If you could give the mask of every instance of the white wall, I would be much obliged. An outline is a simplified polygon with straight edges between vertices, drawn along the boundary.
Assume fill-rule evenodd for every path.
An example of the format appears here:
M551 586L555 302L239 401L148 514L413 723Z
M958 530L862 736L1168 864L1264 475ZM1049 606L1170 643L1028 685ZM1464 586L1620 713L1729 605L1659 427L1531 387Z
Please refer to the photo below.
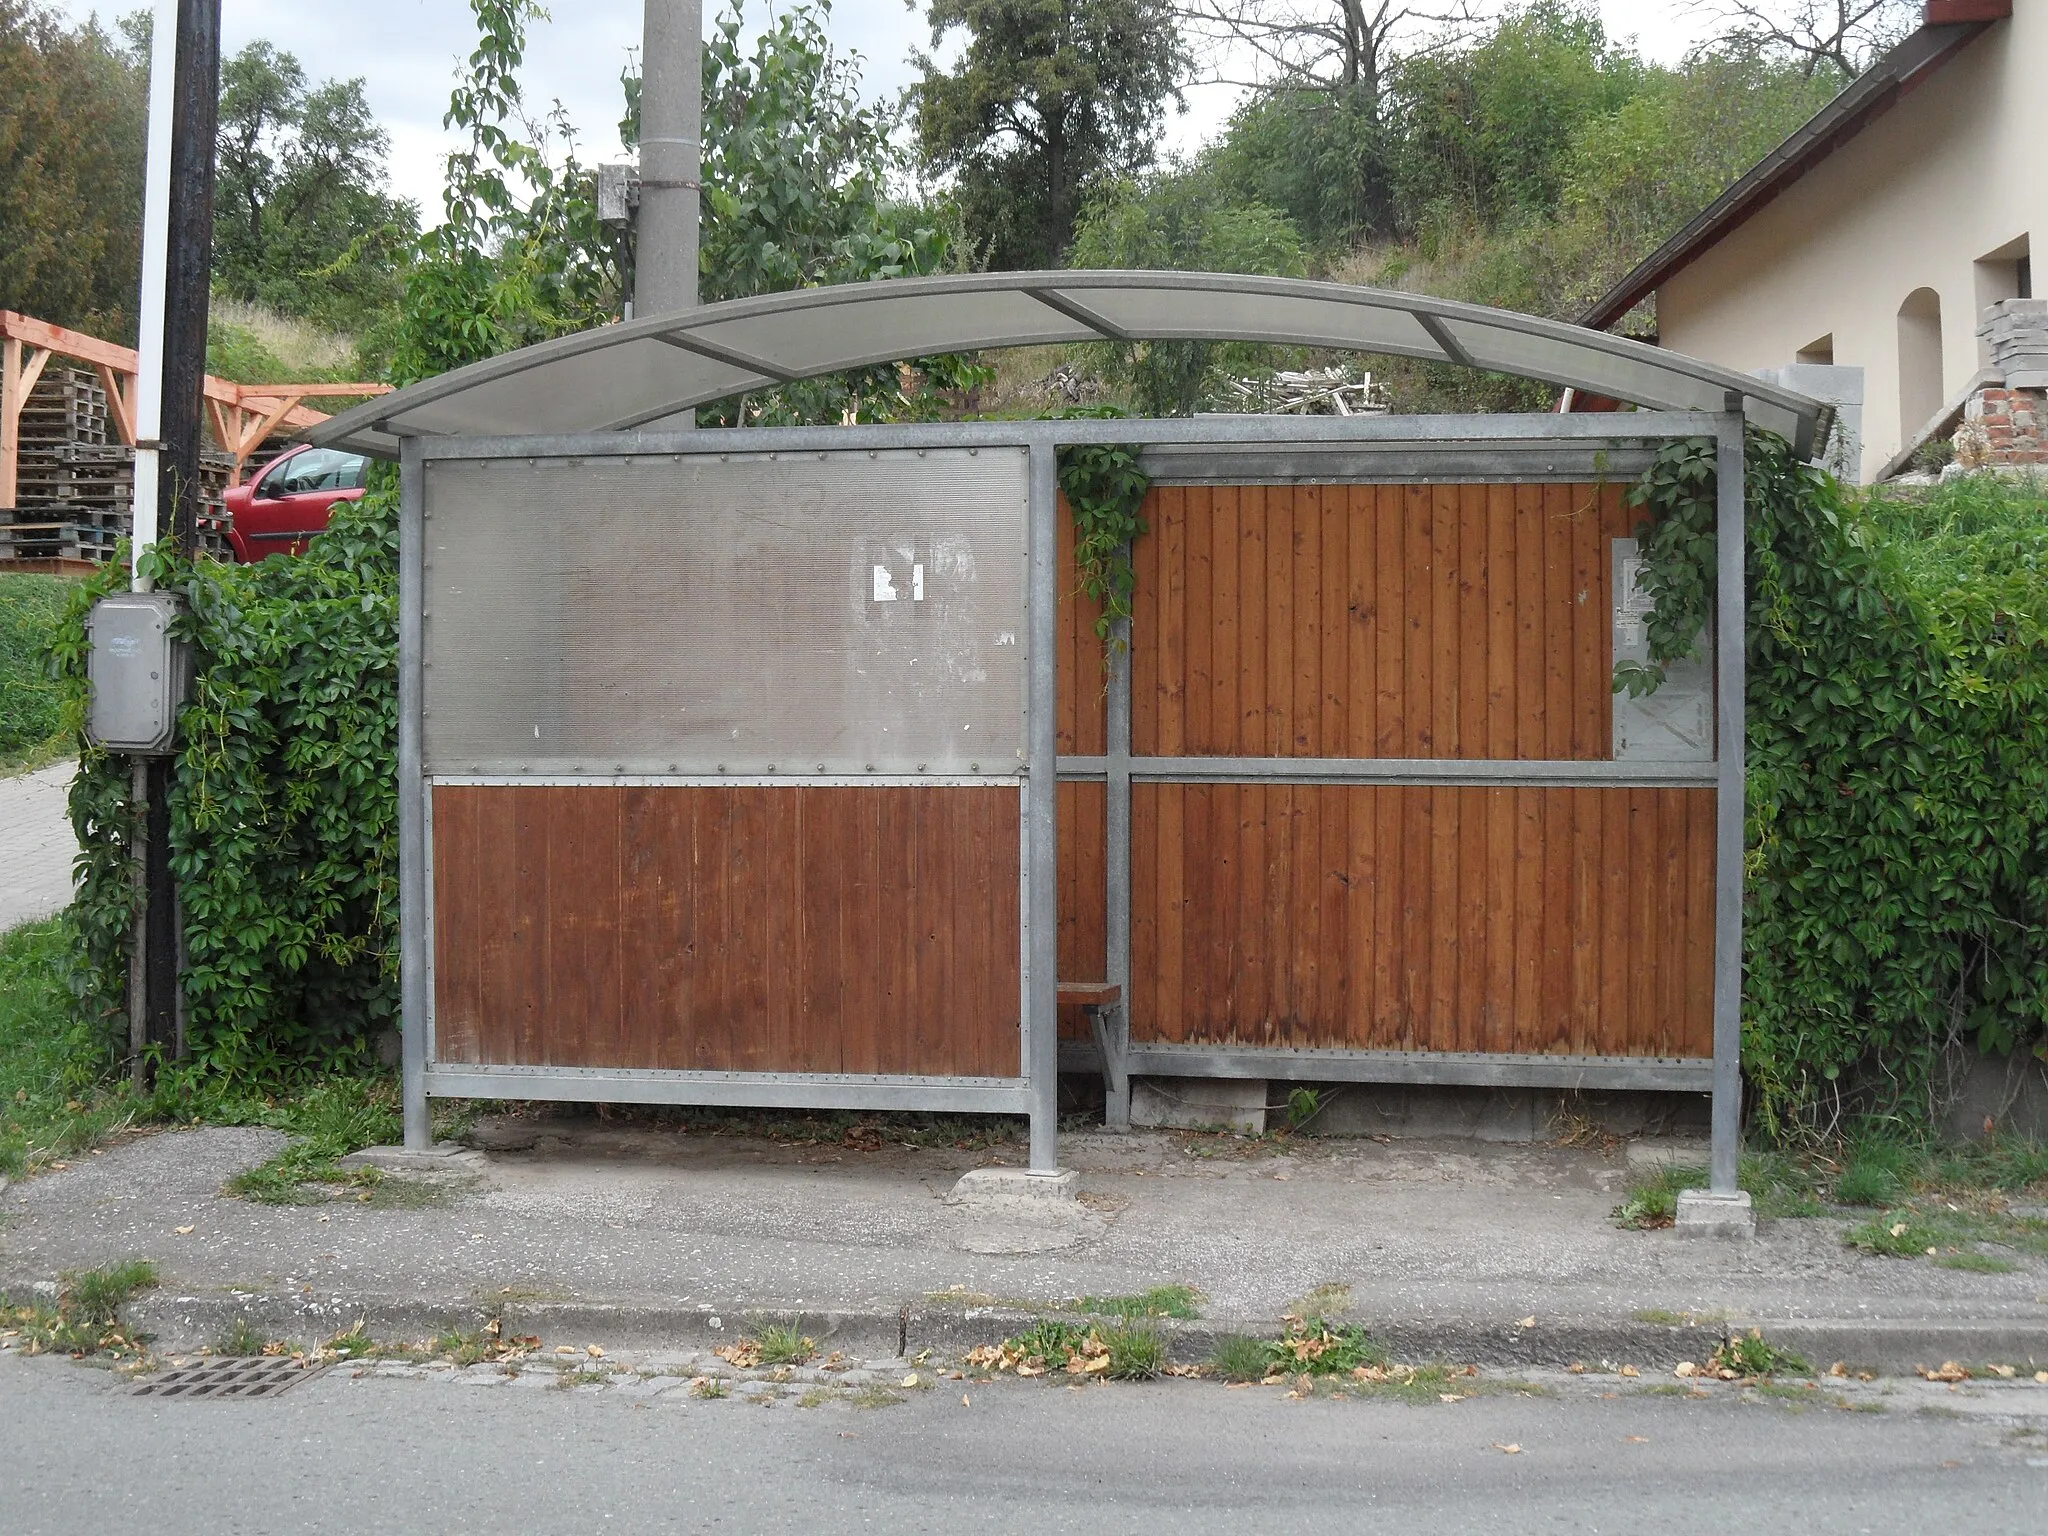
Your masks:
M1941 399L1953 397L1981 366L1976 320L2012 268L1980 268L1978 259L2028 241L2039 297L2048 253L2048 0L2016 0L2012 19L1994 26L1753 217L1668 281L1658 294L1659 340L1669 348L1746 371L1784 366L1821 337L1832 336L1834 364L1865 369L1863 474L1872 476L1901 448L1900 309L1919 288L1933 289L1941 301Z

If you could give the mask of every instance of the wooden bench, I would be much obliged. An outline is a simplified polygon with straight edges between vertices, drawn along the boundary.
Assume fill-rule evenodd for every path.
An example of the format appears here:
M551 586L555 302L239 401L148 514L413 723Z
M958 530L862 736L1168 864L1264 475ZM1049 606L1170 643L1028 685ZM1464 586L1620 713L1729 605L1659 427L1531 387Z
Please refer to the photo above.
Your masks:
M1059 1007L1080 1007L1088 1018L1101 1061L1105 1093L1105 1126L1119 1131L1129 1127L1130 1090L1127 1066L1128 1022L1120 984L1105 981L1061 982L1056 988Z

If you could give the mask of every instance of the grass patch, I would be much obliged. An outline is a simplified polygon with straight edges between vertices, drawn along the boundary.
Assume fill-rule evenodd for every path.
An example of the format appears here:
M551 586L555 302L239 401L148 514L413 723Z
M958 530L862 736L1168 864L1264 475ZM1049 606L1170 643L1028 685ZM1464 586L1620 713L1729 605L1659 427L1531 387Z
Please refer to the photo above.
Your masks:
M140 1363L147 1360L146 1340L125 1327L119 1319L120 1310L136 1293L159 1283L155 1266L147 1260L136 1259L109 1266L65 1273L56 1306L0 1306L0 1330L18 1335L24 1354L63 1353L77 1358L98 1357L126 1363Z
M56 578L29 574L0 574L0 775L8 775L55 758L72 744L61 732L61 696L51 662L51 647L68 598L71 584Z
M1268 1374L1270 1366L1270 1341L1243 1335L1224 1335L1215 1341L1209 1364L1214 1373L1226 1381L1237 1382L1259 1381Z
M1199 1318L1202 1294L1191 1286L1176 1283L1154 1287L1132 1295L1099 1297L1086 1296L1073 1303L1073 1310L1091 1315L1115 1317L1130 1321L1152 1318L1191 1320Z
M771 1366L804 1364L816 1355L816 1345L814 1340L802 1334L798 1325L770 1325L761 1327L757 1341L760 1364Z
M1723 1379L1761 1380L1779 1375L1809 1376L1813 1374L1812 1364L1796 1352L1774 1345L1765 1339L1760 1329L1753 1328L1746 1334L1729 1334L1716 1348L1707 1363L1708 1373Z
M230 1108L226 1123L256 1123L290 1132L296 1139L273 1158L226 1181L225 1193L260 1203L289 1205L321 1203L350 1192L373 1204L382 1185L419 1182L387 1180L379 1169L341 1169L338 1159L363 1147L393 1143L403 1132L396 1086L386 1080L336 1078L315 1084L294 1099ZM432 1204L416 1190L397 1190L388 1203Z
M1872 1254L1900 1258L1926 1257L1951 1261L1947 1267L1990 1273L2007 1272L2016 1267L1998 1256L1980 1253L1978 1245L1993 1245L2034 1256L2048 1256L2048 1220L2014 1215L2006 1206L2002 1196L1966 1195L1969 1204L1929 1196L1886 1210L1846 1230L1844 1243ZM1992 1265L2005 1264L2004 1271Z
M237 1315L228 1328L216 1339L211 1347L216 1355L237 1358L258 1356L267 1353L268 1341L254 1329L246 1315Z
M0 1175L20 1178L85 1151L133 1124L143 1109L124 1086L108 1086L100 1082L112 1063L75 1021L72 995L65 981L71 938L69 918L60 916L0 933Z
M1385 1369L1391 1361L1386 1351L1361 1325L1332 1323L1320 1315L1288 1318L1283 1336L1267 1345L1269 1371L1280 1374L1322 1376L1344 1374L1360 1368Z
M1156 1328L1142 1322L1108 1329L1100 1336L1110 1362L1104 1374L1116 1380L1150 1380L1162 1375L1167 1359L1166 1340Z
M1167 1360L1166 1341L1158 1329L1145 1319L1108 1327L1077 1324L1054 1318L1041 1318L1028 1330L999 1344L978 1347L966 1353L963 1363L972 1369L1014 1373L1023 1379L1058 1374L1129 1380L1153 1379L1165 1371Z
M2016 1272L2020 1266L2007 1260L1979 1252L1967 1251L1937 1257L1935 1262L1938 1267L1976 1273L2000 1274Z

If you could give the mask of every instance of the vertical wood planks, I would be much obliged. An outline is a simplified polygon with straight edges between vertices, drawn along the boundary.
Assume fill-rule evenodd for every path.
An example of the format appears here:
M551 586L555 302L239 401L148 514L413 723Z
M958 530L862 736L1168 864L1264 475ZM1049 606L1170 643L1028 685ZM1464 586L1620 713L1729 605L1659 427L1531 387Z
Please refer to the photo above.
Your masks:
M1712 917L1711 790L1387 786L1141 785L1134 792L1142 860L1157 873L1141 890L1134 932L1134 1039L1346 1048L1711 1055L1711 947L1687 939ZM1244 864L1227 855L1249 821L1315 871L1306 886L1293 864Z
M1013 1077L1018 1073L1018 792L1016 787L734 788L590 784L571 786L437 786L434 803L437 1058L445 1062L739 1071L873 1072Z

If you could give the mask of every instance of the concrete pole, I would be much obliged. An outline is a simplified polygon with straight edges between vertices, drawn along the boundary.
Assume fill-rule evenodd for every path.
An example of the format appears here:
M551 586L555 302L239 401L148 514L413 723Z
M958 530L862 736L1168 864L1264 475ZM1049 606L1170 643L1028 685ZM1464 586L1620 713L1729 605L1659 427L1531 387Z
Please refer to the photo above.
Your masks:
M698 303L702 79L701 0L645 0L640 118L640 197L637 221L634 310L636 319L680 314Z

